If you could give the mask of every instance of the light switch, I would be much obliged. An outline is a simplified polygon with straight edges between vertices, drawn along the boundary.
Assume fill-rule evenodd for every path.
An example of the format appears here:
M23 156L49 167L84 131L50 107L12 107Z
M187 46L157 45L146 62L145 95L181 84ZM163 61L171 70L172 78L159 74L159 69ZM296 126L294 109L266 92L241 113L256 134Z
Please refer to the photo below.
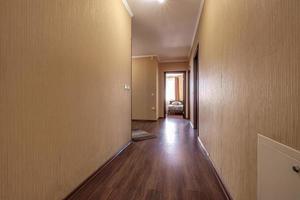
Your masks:
M130 85L126 84L124 84L124 90L130 91L129 90L131 89Z

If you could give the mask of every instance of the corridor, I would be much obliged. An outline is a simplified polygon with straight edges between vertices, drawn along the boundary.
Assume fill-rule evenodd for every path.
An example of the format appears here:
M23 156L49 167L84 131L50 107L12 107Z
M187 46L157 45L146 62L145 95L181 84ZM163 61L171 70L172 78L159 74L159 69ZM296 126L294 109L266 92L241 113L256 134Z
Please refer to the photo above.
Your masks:
M188 120L172 118L158 120L157 122L145 122L133 121L133 128L138 128L157 134L157 138L132 144L110 163L92 180L84 187L68 199L97 200L107 199L134 200L151 199L156 200L161 199L165 200L184 199L190 200L194 199L209 200L221 200L226 199L220 187L212 169L202 151L196 136Z
M300 200L300 11L300 0L78 0L1 0L0 7L0 200L226 200Z

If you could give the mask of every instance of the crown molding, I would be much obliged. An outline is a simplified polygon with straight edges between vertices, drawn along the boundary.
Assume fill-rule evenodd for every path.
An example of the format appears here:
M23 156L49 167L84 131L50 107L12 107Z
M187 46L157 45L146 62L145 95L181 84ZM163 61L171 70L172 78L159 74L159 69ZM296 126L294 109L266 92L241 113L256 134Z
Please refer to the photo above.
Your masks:
M178 60L174 59L175 60L163 60L159 62L162 63L182 63L189 62L188 59L182 59Z
M161 60L161 58L157 55L142 55L138 56L132 56L132 59L147 58L157 58L158 62L161 63L178 63L189 62L189 60L187 59L175 59L165 60Z
M157 55L141 55L139 56L132 56L133 59L146 58L152 58L157 57L159 60L159 56Z
M160 59L158 55L141 55L139 56L132 56L132 59L149 58L152 58L150 59L156 58L159 63L160 63Z
M134 15L127 1L128 0L122 0L123 4L128 12L130 16L131 17L135 16Z
M189 52L188 56L189 55L190 56L192 52L194 41L195 43L196 36L198 29L200 20L204 5L204 1L206 0L202 0L200 6L198 15L194 31L192 40L191 45Z

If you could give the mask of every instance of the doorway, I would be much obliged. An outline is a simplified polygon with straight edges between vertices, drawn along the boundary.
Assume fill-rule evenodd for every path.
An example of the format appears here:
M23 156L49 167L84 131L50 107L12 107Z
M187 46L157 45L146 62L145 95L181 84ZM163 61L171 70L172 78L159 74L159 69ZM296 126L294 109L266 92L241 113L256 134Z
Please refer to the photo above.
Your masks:
M194 99L193 97L194 102L193 111L193 122L194 129L198 129L199 125L198 117L199 111L198 113L199 105L199 70L199 59L198 55L199 51L199 46L197 46L197 47L193 61L193 79L194 79L193 83L194 89L193 88L194 94ZM199 133L198 134L199 136Z
M173 72L165 72L164 75L165 88L164 97L164 117L179 118L186 118L186 72L184 71L177 71Z
M190 95L191 91L189 90L191 90L190 85L191 77L191 73L189 69L188 71L188 77L187 84L188 82L187 95L187 100L188 106L187 104L188 109L187 114L187 119L189 119L190 121L191 117L191 109L190 111L191 105L191 99Z

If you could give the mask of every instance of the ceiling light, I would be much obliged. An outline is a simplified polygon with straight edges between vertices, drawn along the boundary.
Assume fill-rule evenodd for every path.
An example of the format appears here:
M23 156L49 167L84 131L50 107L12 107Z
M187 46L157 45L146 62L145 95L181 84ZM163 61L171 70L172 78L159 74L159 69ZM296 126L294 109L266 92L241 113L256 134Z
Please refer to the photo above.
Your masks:
M158 2L162 4L163 2L164 4L165 0L158 0Z

